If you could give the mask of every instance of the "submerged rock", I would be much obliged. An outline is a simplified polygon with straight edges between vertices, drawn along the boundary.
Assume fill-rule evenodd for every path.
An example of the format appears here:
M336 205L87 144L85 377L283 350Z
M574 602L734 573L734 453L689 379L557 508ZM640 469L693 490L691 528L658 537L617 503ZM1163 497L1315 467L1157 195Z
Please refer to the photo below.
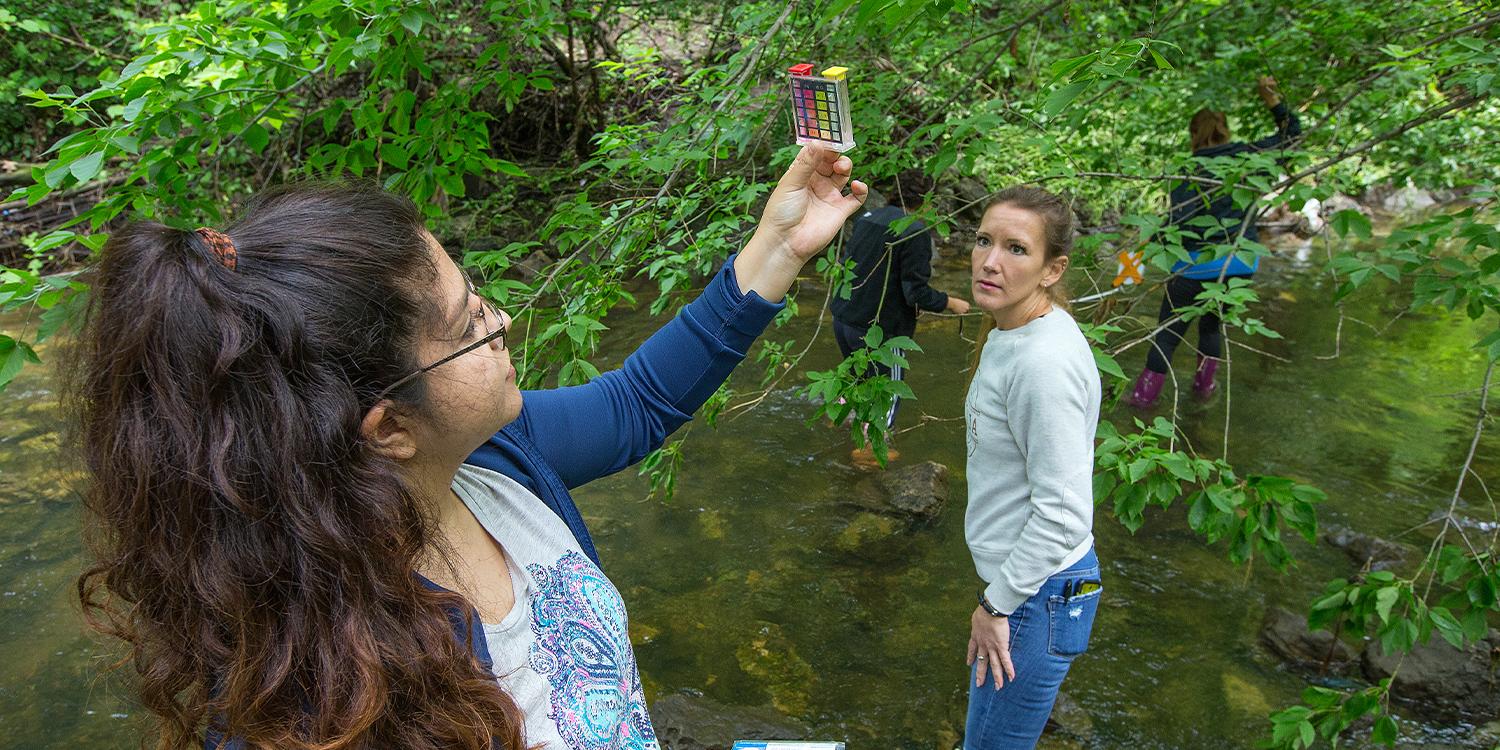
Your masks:
M1500 632L1492 629L1484 640L1460 650L1435 635L1427 645L1417 645L1410 654L1385 655L1379 643L1372 644L1364 653L1362 666L1366 678L1376 681L1398 674L1392 688L1392 696L1425 717L1441 721L1471 720L1486 723L1500 716L1500 691L1495 670L1496 658L1500 651Z
M1273 607L1267 610L1260 635L1261 642L1274 654L1284 661L1297 667L1321 669L1326 662L1329 671L1336 674L1346 672L1357 663L1358 656L1352 648L1326 631L1312 631L1307 628L1306 618L1281 607Z
M1057 739L1068 738L1086 744L1093 738L1094 729L1090 713L1064 692L1059 692L1044 729L1045 733L1055 735Z
M797 740L808 738L808 727L770 707L728 706L702 696L679 693L667 696L654 702L650 708L652 722L663 750L730 750L736 739L771 739Z
M735 648L735 655L742 670L759 681L770 694L775 708L788 714L801 714L807 711L810 691L815 680L815 675L810 664L798 654L792 642L776 623L760 622L758 631Z
M1256 718L1266 717L1274 710L1262 690L1245 677L1227 671L1221 677L1221 681L1226 705L1245 717Z
M850 556L875 562L885 562L900 556L910 546L910 538L906 533L909 525L893 517L869 512L859 512L834 536L833 545L836 550Z
M1344 551L1347 556L1356 564L1362 567L1368 562L1371 570L1386 570L1404 565L1408 560L1413 550L1407 545L1382 539L1343 527L1330 525L1325 528L1322 538L1325 542Z
M940 515L948 499L949 471L945 465L932 461L926 461L917 464L879 473L861 482L856 488L853 503L867 510L923 522L930 522Z

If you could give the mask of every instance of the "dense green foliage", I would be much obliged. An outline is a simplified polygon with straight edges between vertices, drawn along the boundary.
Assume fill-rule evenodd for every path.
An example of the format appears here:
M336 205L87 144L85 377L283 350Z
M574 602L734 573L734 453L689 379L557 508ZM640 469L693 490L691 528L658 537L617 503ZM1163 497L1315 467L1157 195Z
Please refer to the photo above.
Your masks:
M0 87L0 127L15 161L44 161L6 205L18 212L72 196L88 196L73 217L31 225L0 269L0 307L27 311L34 322L18 337L0 336L0 388L36 356L31 346L62 328L86 291L70 277L64 250L98 249L117 221L146 216L185 226L219 223L253 189L292 178L336 174L370 178L411 195L430 212L435 232L489 279L483 291L514 312L528 382L585 382L609 316L649 289L651 314L669 314L744 238L774 174L792 155L782 73L789 62L812 61L851 67L858 175L877 185L909 165L923 166L943 186L922 217L942 236L967 231L988 190L1027 180L1075 195L1088 226L1073 283L1082 295L1107 289L1116 250L1138 248L1158 270L1183 257L1183 229L1165 225L1165 185L1187 171L1186 117L1203 105L1227 110L1237 139L1270 134L1271 122L1252 90L1256 76L1273 74L1307 130L1297 151L1215 162L1214 174L1243 203L1261 211L1390 184L1456 189L1467 203L1395 231L1375 248L1330 259L1342 295L1384 292L1389 281L1412 284L1412 305L1460 310L1495 330L1476 344L1500 360L1500 232L1496 228L1498 13L1477 2L1116 3L1056 0L829 0L762 2L523 0L449 4L393 0L314 0L294 4L211 1L143 13L105 6L26 4L0 14L0 30L18 40ZM1173 413L1126 435L1102 428L1096 494L1131 529L1149 507L1185 506L1189 525L1236 560L1290 564L1283 531L1313 537L1319 490L1292 479L1247 473L1180 440ZM1313 624L1374 635L1398 650L1437 634L1456 644L1476 639L1500 607L1495 551L1445 521L1424 563L1406 577L1377 573L1335 583L1311 608ZM1276 714L1268 734L1275 746L1304 747L1335 739L1362 716L1376 714L1375 739L1394 739L1387 684L1356 692L1310 689L1305 704ZM1155 289L1147 285L1081 308L1105 378L1118 396L1124 351L1139 355L1153 328L1134 313ZM864 363L850 361L803 384L835 421L853 414L856 440L899 387L883 379L854 383ZM1254 286L1215 284L1200 302L1221 314L1233 342L1277 335L1257 319ZM769 334L758 353L763 389L777 387L808 346ZM789 307L821 305L848 279L833 247ZM669 495L686 449L679 440L646 461L654 489ZM1338 235L1370 236L1370 221L1348 208L1331 217ZM712 410L751 408L764 394L724 391ZM1217 252L1264 255L1266 247L1241 238ZM1455 467L1455 504L1463 492L1468 466ZM894 356L889 342L862 357Z

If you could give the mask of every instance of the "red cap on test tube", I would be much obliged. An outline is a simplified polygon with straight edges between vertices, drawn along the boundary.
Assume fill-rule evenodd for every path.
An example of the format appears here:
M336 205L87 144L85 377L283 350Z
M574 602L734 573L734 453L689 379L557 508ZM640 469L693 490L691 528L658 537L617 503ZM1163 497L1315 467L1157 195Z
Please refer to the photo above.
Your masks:
M789 74L804 76L812 74L813 70L812 64L805 63L792 66L788 69Z

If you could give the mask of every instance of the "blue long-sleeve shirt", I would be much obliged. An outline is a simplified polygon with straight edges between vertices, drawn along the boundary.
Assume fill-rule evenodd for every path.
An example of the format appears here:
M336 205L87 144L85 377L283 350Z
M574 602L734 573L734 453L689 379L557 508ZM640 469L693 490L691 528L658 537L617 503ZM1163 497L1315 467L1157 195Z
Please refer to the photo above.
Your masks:
M1225 263L1230 263L1224 276L1245 276L1258 271L1259 257L1248 263L1233 254L1225 259L1198 262L1201 247L1233 243L1243 227L1243 238L1253 241L1258 240L1258 231L1253 220L1224 188L1188 181L1175 184L1170 193L1171 223L1199 234L1202 238L1186 238L1182 243L1193 259L1193 263L1178 261L1170 270L1190 279L1218 279ZM1283 100L1271 110L1277 126L1277 134L1249 143L1235 142L1194 150L1194 158L1210 158L1286 148L1301 132L1300 121ZM1200 216L1213 216L1218 226L1211 228L1185 226L1189 220ZM1199 169L1200 176L1213 177L1206 169Z

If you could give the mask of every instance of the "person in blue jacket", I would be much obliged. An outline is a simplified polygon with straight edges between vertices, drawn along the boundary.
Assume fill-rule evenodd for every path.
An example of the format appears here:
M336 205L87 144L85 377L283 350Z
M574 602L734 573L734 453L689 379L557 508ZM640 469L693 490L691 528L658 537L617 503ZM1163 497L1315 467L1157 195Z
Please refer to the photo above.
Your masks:
M483 749L657 748L619 592L605 573L570 489L629 466L663 443L724 381L773 317L803 264L821 251L867 195L845 156L811 145L800 152L770 196L754 235L681 312L614 370L582 386L522 392L517 385L507 316L482 299L410 201L375 188L340 185L290 186L261 196L225 231L137 223L114 234L101 252L70 388L90 480L85 499L95 557L78 582L85 614L128 647L137 698L153 715L161 747Z
M1198 261L1201 253L1213 254L1211 246L1235 244L1239 236L1251 241L1259 239L1254 220L1227 190L1193 181L1176 182L1169 195L1171 222L1188 232L1183 242L1194 263L1179 261L1172 268L1159 313L1160 330L1156 333L1143 372L1137 377L1128 402L1143 409L1155 404L1163 385L1175 350L1190 326L1190 320L1174 319L1182 309L1193 305L1207 283L1223 283L1220 279L1249 278L1258 270L1259 257L1247 262L1236 253L1222 259ZM1273 78L1265 75L1257 82L1257 92L1270 110L1278 131L1273 135L1250 143L1232 142L1225 114L1206 108L1194 114L1189 127L1192 156L1201 160L1286 148L1301 132L1299 120L1284 101ZM1202 398L1210 397L1216 388L1216 375L1223 348L1220 317L1210 311L1199 317L1198 363L1193 383L1193 393ZM1213 177L1206 169L1199 169L1199 177ZM1203 217L1212 217L1212 224L1205 228Z

